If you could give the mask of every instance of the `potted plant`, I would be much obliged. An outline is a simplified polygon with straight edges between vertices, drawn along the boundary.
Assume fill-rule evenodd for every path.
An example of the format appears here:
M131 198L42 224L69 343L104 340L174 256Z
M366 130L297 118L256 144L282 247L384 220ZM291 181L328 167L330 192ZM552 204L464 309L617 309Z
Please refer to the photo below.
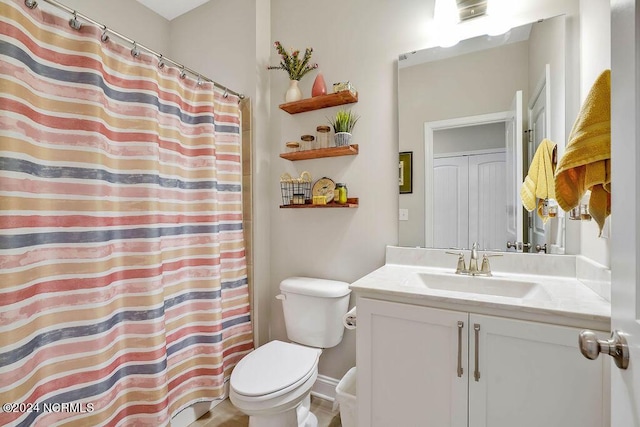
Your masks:
M319 67L317 63L309 63L313 50L312 48L306 48L304 54L301 59L299 50L292 50L290 55L283 47L279 41L275 41L274 45L281 58L279 66L268 66L267 69L272 70L282 69L288 73L290 81L290 85L285 95L286 102L292 102L302 99L302 93L298 87L298 83L301 78L309 72Z
M338 146L345 146L350 145L352 136L351 132L360 117L350 111L342 110L338 110L333 119L329 119L329 122L333 128L335 133L334 137L335 145Z

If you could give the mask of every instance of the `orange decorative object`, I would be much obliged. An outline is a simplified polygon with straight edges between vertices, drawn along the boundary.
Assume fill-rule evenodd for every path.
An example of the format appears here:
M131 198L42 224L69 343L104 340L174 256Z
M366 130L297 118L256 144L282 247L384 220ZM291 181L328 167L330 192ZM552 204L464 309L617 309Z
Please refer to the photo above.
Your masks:
M327 92L326 84L323 76L322 72L318 72L312 88L312 97L320 96L321 95L325 95Z

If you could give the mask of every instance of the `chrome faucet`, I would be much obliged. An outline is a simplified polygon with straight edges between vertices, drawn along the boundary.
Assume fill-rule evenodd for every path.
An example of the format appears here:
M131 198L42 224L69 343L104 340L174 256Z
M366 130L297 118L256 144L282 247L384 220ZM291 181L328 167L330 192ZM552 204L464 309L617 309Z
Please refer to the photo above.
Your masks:
M477 249L478 243L473 242L470 255L468 274L472 275L476 275L479 272L478 267L478 254Z
M457 255L458 259L455 274L461 274L474 276L481 275L489 277L492 276L489 260L489 257L494 256L502 256L499 254L483 254L481 268L478 270L478 243L473 243L470 254L469 264L469 268L466 267L464 256L462 252L445 252L448 254Z

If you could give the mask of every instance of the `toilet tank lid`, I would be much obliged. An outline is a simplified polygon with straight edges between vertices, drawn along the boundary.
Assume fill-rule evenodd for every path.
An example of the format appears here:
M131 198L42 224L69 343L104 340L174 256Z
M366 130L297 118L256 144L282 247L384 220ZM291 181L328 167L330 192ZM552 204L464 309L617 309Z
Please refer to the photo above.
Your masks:
M304 277L290 277L282 281L280 285L280 290L283 292L288 292L310 296L325 297L341 297L347 295L352 291L349 288L349 284L345 282L323 279Z

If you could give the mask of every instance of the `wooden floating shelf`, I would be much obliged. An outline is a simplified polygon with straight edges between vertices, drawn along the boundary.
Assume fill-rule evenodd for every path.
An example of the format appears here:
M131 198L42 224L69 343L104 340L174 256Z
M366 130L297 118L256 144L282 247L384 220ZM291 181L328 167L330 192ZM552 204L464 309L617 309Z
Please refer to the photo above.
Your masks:
M346 90L340 92L324 95L322 95L297 101L281 104L279 108L291 114L296 114L309 111L341 105L358 102L358 95L351 92L351 91Z
M280 208L287 209L295 209L318 208L357 208L359 204L359 198L347 198L347 204L340 204L333 202L333 201L327 204L323 205L306 204L302 205L303 204L280 205Z
M333 147L308 150L280 154L280 157L292 161L333 157L352 155L357 155L359 151L358 145L356 144L347 146Z

